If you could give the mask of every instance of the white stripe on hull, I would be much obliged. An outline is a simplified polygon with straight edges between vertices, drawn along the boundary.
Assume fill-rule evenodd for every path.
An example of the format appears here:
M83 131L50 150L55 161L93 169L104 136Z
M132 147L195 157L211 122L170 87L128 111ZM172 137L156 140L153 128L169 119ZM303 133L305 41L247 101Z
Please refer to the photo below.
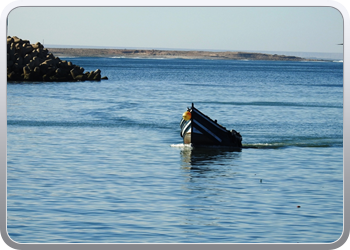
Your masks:
M191 121L188 122L188 123L181 132L182 136L184 136L184 132L186 131L189 126L191 126Z
M193 133L200 134L202 134L202 132L195 128L193 128Z
M196 121L193 121L193 122L204 130L209 134L214 137L214 138L220 142L223 141L218 137L205 127L203 125Z
M201 116L201 117L205 119L213 125L214 125L218 128L225 132L227 131L224 129L219 125L215 123L211 120L205 116L200 113L195 111L196 113L197 114Z

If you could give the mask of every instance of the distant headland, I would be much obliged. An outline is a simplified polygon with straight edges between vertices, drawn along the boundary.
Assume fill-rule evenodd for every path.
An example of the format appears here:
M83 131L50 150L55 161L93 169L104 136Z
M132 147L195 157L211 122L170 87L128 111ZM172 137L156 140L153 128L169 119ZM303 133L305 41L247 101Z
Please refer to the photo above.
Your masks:
M188 59L201 59L224 60L257 60L280 61L323 61L325 60L309 59L295 56L291 56L272 54L259 53L241 52L229 52L231 51L223 52L197 51L166 50L156 50L134 49L100 49L78 48L49 48L49 51L54 54L61 57L105 57L138 58L147 58Z

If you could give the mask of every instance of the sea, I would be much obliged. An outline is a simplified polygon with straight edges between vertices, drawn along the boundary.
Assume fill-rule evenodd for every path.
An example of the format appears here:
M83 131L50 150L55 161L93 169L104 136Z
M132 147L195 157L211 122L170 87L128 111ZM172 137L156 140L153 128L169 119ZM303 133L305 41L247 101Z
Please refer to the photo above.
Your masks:
M344 224L343 191L343 62L240 61L226 60L114 58L60 58L72 62L88 71L99 69L109 79L101 81L29 83L17 82L7 83L7 231L11 239L18 243L333 243L341 237ZM235 129L243 136L242 150L216 147L198 148L183 144L179 124L183 114L193 103L196 108L228 129Z

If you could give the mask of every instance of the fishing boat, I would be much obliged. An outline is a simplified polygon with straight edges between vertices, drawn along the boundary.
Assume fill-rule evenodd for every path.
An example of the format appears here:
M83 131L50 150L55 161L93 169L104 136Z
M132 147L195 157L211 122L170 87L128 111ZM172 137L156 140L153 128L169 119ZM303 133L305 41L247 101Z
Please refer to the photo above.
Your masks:
M183 117L180 123L181 131L181 136L183 139L184 144L191 144L194 146L205 146L209 145L218 146L225 146L238 148L242 148L242 137L238 131L232 130L228 130L224 127L216 122L218 120L213 120L194 107L194 103L193 105L184 112Z

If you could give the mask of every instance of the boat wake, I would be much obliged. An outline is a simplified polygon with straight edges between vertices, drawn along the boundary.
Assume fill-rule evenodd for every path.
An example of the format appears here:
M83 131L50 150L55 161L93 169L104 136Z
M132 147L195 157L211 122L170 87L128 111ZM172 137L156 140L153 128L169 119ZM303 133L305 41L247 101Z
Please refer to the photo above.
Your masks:
M186 144L180 143L182 144L171 144L170 146L174 148L187 149L191 149L193 148L192 144Z
M341 147L343 146L342 142L335 142L320 141L316 142L285 142L265 143L264 143L243 144L242 149L246 148L265 149L278 149L290 147L309 147L313 148L330 147Z
M258 143L244 144L242 145L242 149L279 149L293 147L301 147L320 148L325 147L323 148L332 147L342 147L343 145L342 141L338 140L340 141L329 141L297 142L284 142L262 143ZM180 143L182 144L171 144L170 146L174 148L178 148L184 150L193 150L195 147L191 144L186 144ZM217 149L224 148L226 147L214 146L202 146L201 148L208 148Z

